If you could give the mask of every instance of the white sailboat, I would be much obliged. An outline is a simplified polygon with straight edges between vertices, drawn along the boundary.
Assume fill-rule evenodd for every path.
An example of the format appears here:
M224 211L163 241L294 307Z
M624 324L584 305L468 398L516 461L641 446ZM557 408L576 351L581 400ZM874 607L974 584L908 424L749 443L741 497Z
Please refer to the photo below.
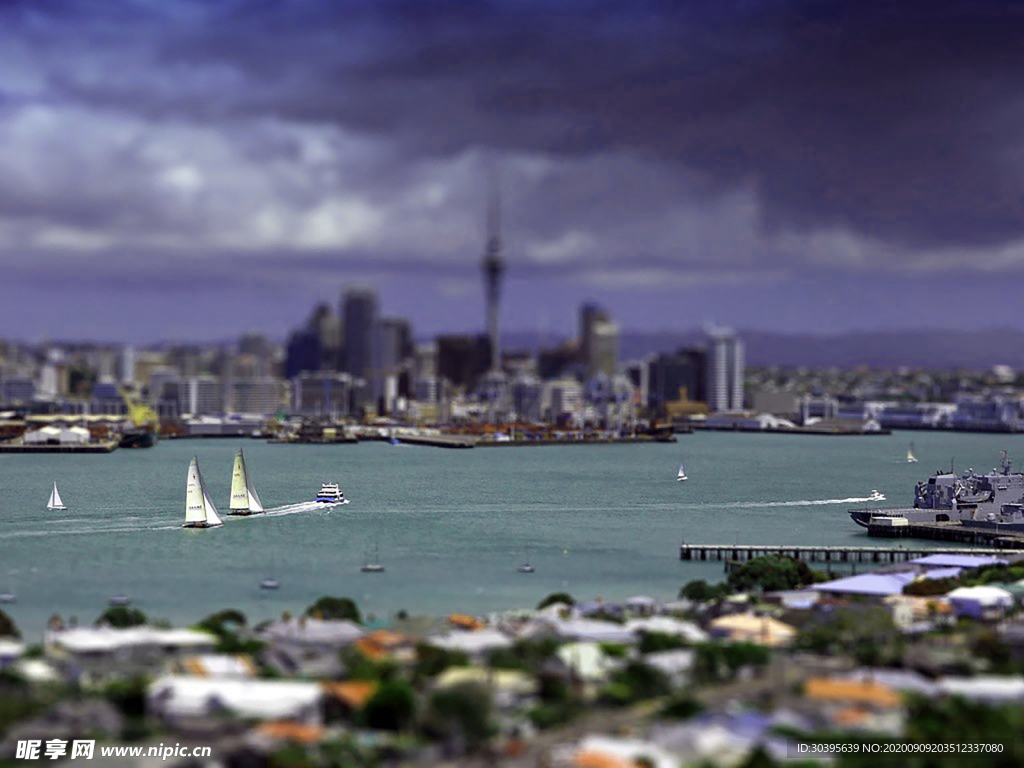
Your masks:
M376 543L375 545L373 562L369 562L369 557L365 559L363 564L360 569L363 573L383 573L385 570L384 566L380 563L379 557L379 553Z
M66 510L67 508L62 502L55 480L53 486L47 505L47 510Z
M914 444L915 443L911 442L908 449L907 454L907 463L917 463L918 461L914 454Z
M206 528L219 526L223 524L218 515L217 509L207 493L198 465L197 458L193 457L190 463L188 471L185 508L186 514L184 528Z
M688 479L685 470L683 462L681 460L677 475L677 481L684 481Z
M257 494L247 473L243 452L239 450L235 457L232 476L231 491L229 510L229 515L250 515L264 512L264 508Z

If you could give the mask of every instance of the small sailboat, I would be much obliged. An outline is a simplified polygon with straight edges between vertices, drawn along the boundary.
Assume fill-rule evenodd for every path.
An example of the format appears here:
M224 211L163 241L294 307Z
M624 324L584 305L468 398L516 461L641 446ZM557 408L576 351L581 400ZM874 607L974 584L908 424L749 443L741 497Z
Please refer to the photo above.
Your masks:
M688 479L686 474L684 465L681 460L679 467L677 475L677 481L684 481Z
M916 463L919 461L914 454L914 444L915 443L911 442L908 449L907 454L907 463Z
M223 524L218 514L216 507L210 498L199 470L197 458L193 457L188 468L185 510L186 514L184 528L207 528L220 526Z
M113 607L123 607L130 606L132 602L131 598L124 594L118 594L108 599L108 604Z
M534 570L533 566L528 563L524 563L517 568L517 573L534 573L535 568Z
M274 559L272 556L272 562L269 576L261 581L260 585L260 589L265 590L275 590L280 587L280 583L273 575L275 570L274 565Z
M251 479L247 473L243 452L240 448L235 457L232 475L231 492L228 514L244 516L261 513L265 511L260 499L252 485Z
M47 505L47 510L66 510L67 508L62 501L55 480L53 486Z
M375 543L374 552L374 558L372 563L367 559L366 559L360 570L365 573L383 573L385 570L384 566L380 563L377 545Z

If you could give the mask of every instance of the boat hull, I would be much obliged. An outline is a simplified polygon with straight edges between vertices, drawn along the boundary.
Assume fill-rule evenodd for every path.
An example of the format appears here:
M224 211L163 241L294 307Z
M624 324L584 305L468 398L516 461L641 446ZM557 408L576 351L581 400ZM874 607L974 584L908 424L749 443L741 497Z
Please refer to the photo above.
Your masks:
M258 512L250 510L229 510L227 513L228 516L249 516L263 514L263 511Z
M120 448L147 448L152 447L158 442L158 437L156 433L152 431L133 431L123 434L118 444Z
M946 522L961 519L952 510L908 508L904 509L890 509L865 508L861 509L850 509L849 513L854 522L865 528L869 528L869 522L872 517L897 517L906 518L910 524L921 523Z
M195 528L199 529L212 528L219 527L221 524L212 525L206 522L188 522L183 524L182 528Z

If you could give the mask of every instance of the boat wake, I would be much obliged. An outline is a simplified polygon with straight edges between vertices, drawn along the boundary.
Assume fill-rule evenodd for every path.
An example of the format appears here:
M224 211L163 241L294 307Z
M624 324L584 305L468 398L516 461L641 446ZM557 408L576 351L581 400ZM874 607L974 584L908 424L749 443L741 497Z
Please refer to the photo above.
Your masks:
M746 508L817 506L857 503L872 501L872 497L848 497L850 498L834 499L800 500L765 502L738 502L730 504L722 504L723 507Z
M277 517L319 511L328 511L340 505L337 504L331 504L320 502L310 501L312 502L304 502L267 509L263 514L257 517Z

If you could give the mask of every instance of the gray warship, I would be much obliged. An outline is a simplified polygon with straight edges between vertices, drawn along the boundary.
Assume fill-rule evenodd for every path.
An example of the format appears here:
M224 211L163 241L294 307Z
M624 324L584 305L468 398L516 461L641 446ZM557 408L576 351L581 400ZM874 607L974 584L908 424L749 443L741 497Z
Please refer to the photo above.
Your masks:
M1012 463L1004 450L1000 468L981 475L971 469L959 476L952 472L941 471L916 485L914 507L878 509L866 508L848 510L849 514L858 525L867 528L872 518L904 518L910 523L959 521L972 526L983 527L1018 525L1024 531L1024 473L1012 471Z

